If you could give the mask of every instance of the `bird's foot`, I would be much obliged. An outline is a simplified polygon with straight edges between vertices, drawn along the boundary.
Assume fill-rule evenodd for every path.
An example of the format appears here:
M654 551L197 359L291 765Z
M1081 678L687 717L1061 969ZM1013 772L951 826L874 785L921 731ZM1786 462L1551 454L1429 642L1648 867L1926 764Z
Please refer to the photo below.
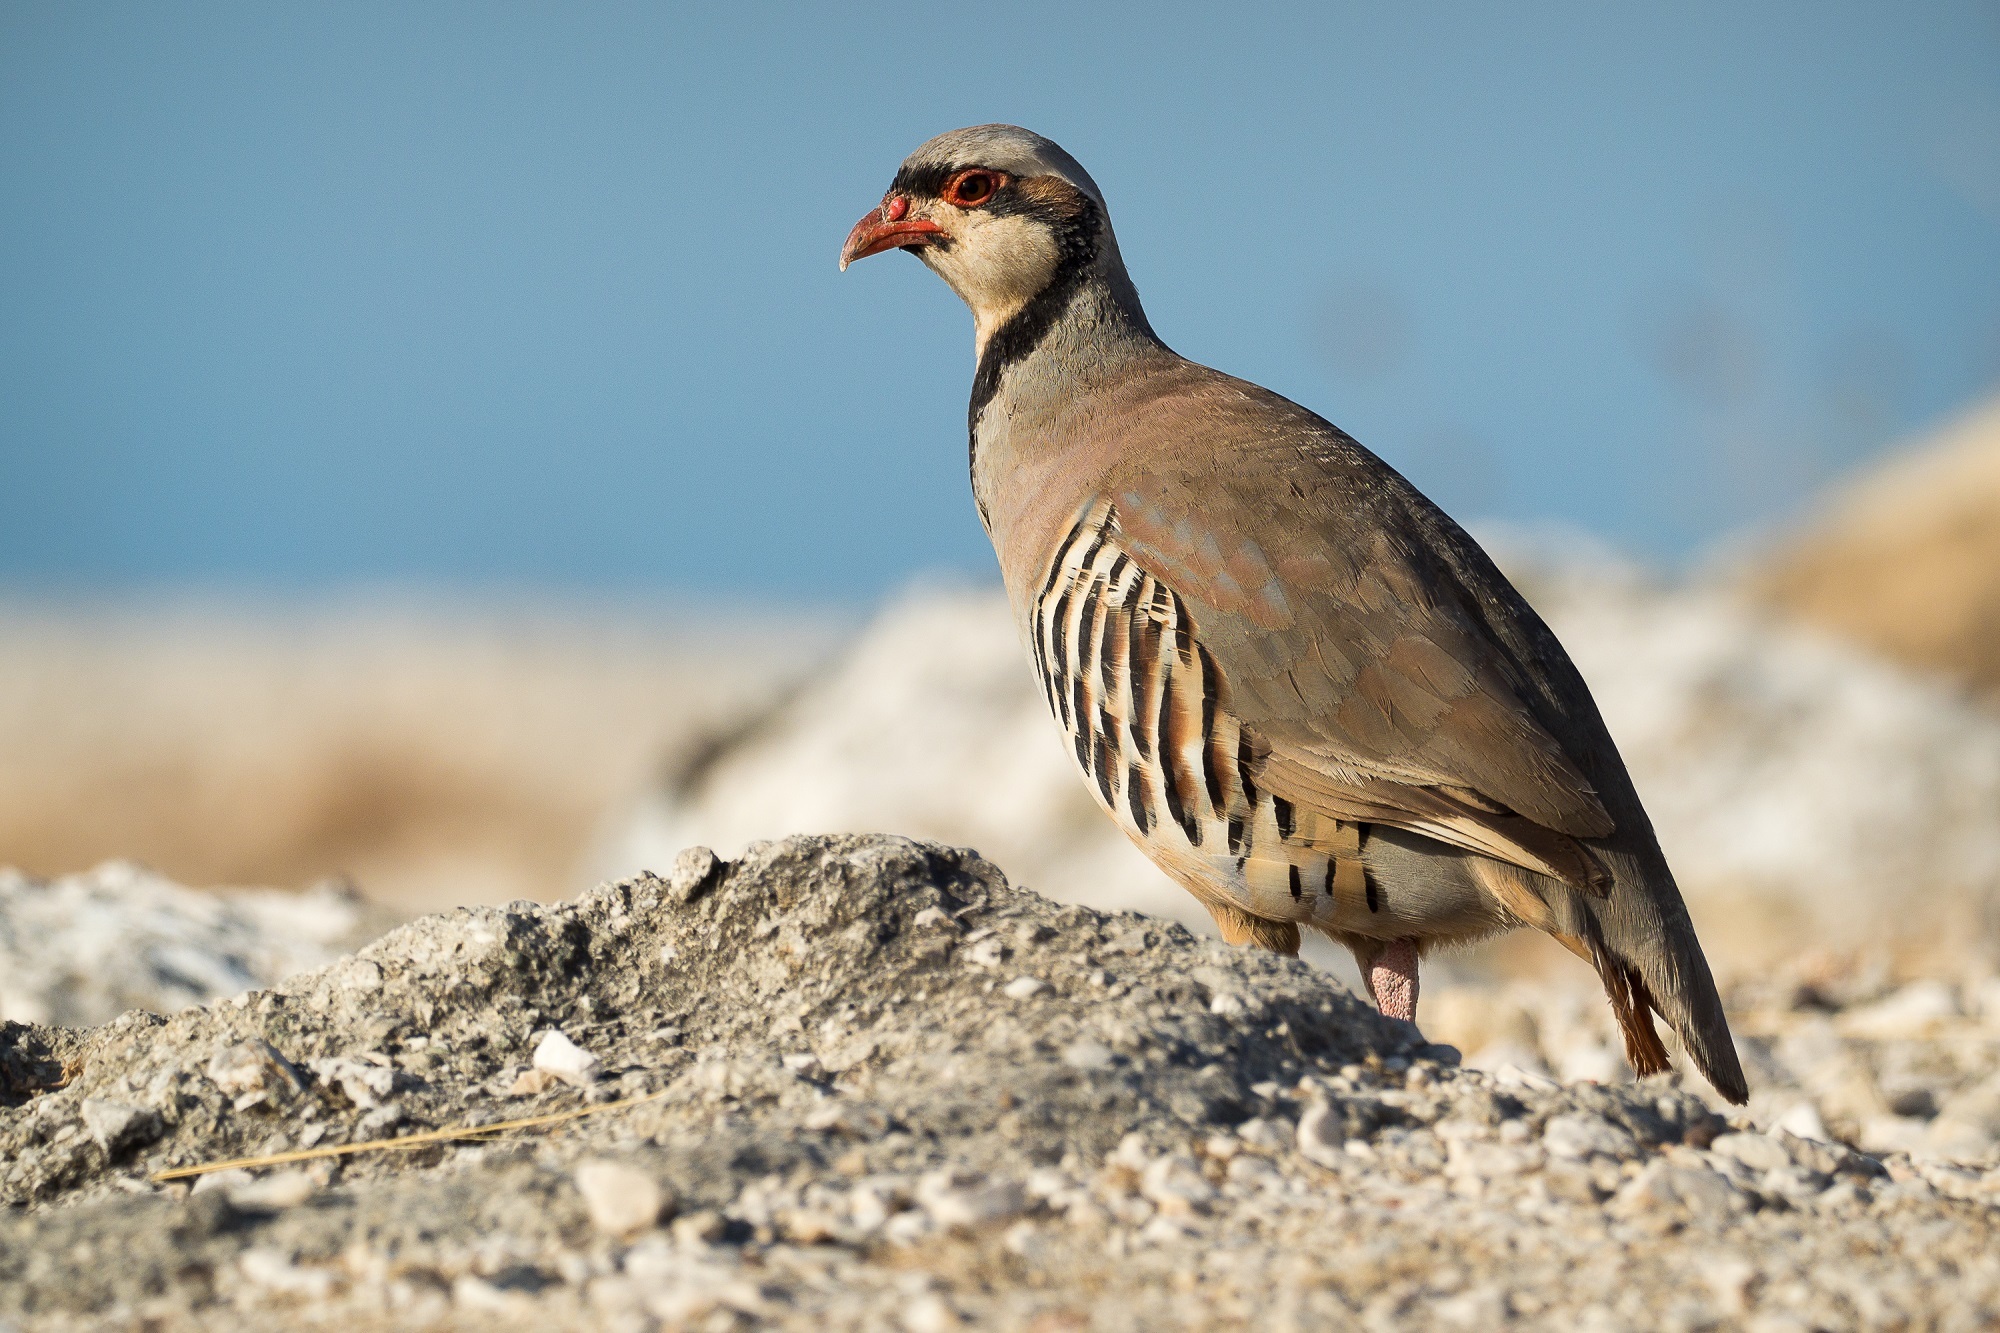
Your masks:
M1402 939L1391 942L1375 956L1369 967L1368 986L1380 1012L1385 1016L1414 1022L1419 988L1418 968L1419 958L1415 939Z

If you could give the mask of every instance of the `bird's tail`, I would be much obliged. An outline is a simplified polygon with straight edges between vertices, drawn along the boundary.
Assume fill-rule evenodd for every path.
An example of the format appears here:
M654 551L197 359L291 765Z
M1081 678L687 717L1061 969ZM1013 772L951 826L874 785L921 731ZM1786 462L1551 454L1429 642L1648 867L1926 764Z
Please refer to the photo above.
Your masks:
M1629 1062L1640 1076L1668 1071L1670 1059L1651 1019L1656 1012L1669 1023L1696 1069L1732 1104L1747 1101L1747 1086L1715 982L1676 886L1661 857L1646 858L1657 864L1639 865L1629 853L1606 855L1613 872L1611 885L1601 893L1588 891L1496 861L1478 860L1475 872L1484 887L1522 921L1551 935L1597 970L1623 1036Z

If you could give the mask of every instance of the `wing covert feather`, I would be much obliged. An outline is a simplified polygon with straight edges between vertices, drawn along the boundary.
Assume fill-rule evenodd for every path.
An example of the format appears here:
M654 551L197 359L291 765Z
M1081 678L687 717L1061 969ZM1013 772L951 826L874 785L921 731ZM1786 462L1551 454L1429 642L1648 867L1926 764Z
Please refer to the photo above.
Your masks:
M1279 767L1300 776L1313 773L1384 796L1398 786L1459 789L1471 813L1506 811L1568 837L1607 837L1615 827L1587 777L1530 704L1536 664L1507 649L1466 606L1480 595L1378 512L1362 523L1334 503L1336 489L1310 455L1293 447L1291 458L1263 459L1250 472L1290 489L1286 504L1245 494L1242 483L1157 469L1112 493L1127 546L1135 562L1188 599L1205 642L1228 678L1238 714L1266 740Z

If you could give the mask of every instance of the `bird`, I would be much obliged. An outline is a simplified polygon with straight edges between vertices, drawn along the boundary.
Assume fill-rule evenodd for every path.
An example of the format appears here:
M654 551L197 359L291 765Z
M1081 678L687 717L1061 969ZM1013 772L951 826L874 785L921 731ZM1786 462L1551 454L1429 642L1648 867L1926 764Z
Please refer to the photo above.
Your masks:
M970 307L976 358L966 422L972 492L1044 697L1095 800L1154 863L1206 907L1226 940L1295 955L1305 928L1348 948L1380 1013L1415 1022L1422 957L1519 927L1541 929L1595 969L1638 1076L1671 1068L1653 1014L1665 1020L1693 1064L1727 1101L1744 1103L1748 1091L1713 976L1648 816L1583 678L1549 628L1471 536L1396 471L1326 419L1274 392L1179 356L1154 331L1122 259L1102 190L1057 143L1017 126L989 124L942 133L913 151L843 243L839 268L892 249L911 252Z

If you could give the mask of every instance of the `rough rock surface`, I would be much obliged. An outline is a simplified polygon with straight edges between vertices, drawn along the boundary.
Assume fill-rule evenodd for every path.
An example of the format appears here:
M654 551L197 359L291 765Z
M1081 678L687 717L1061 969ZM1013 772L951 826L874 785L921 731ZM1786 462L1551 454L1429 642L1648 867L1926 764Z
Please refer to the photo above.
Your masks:
M1672 1084L1564 1087L1529 1074L1470 1072L1296 961L1230 949L1160 922L1063 906L1013 888L976 854L897 838L831 837L758 845L732 865L691 850L667 874L609 885L562 906L468 909L407 925L353 957L262 991L165 1019L137 1012L90 1031L0 1024L0 1318L18 1327L730 1327L1124 1329L1241 1325L1277 1328L1970 1327L2000 1300L2000 1174L1894 1155L1879 1161L1834 1145L1725 1123ZM176 1165L599 1105L656 1092L656 1099L536 1130L154 1186L147 1174ZM594 1076L561 1079L534 1058L551 1030L597 1061Z

